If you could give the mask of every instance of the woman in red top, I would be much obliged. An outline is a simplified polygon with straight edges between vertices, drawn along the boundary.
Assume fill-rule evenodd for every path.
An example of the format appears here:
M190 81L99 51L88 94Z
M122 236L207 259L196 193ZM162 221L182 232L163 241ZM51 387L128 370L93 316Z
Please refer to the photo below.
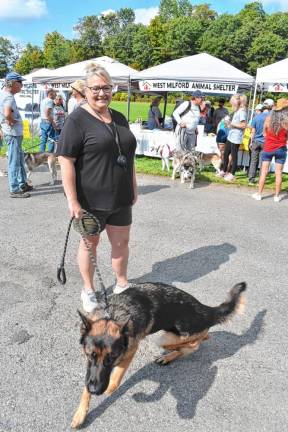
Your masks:
M265 139L261 159L262 161L258 192L252 195L253 198L257 200L261 200L265 182L273 156L275 159L275 177L276 175L274 202L279 202L281 199L280 193L282 181L282 175L283 167L285 163L287 155L288 124L288 99L281 98L277 101L277 105L273 110L271 115L266 118L264 125L264 135Z

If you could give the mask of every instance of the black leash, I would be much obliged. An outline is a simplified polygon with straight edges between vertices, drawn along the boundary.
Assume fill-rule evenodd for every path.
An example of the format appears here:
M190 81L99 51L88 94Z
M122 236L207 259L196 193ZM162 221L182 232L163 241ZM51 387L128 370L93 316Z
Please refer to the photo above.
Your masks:
M101 291L104 298L105 306L105 310L107 314L108 302L106 290L95 256L94 256L86 238L87 235L95 236L100 234L101 230L101 226L99 221L97 217L90 213L85 211L81 219L76 219L74 216L70 219L66 235L63 253L60 263L57 269L57 279L61 285L66 285L66 274L64 266L69 236L72 224L73 222L74 229L79 232L89 254L90 259L95 269L98 279Z

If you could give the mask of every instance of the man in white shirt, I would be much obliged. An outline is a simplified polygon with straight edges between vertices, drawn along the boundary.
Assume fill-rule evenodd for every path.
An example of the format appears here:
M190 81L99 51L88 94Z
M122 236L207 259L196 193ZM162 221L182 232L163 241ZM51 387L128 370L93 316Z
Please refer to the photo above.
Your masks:
M47 89L47 97L42 100L40 107L41 122L40 125L41 134L40 143L40 152L45 152L46 148L46 144L49 137L54 140L55 136L55 132L56 126L53 119L54 100L56 96L56 91L52 88ZM53 152L54 148L54 142L48 141L48 152Z
M196 130L199 122L200 116L200 106L203 100L204 96L200 90L197 90L192 93L191 101L186 101L179 105L173 113L173 116L177 123L176 127L175 132L177 138L176 143L176 149L186 151L191 151L195 148L196 144Z
M0 93L0 123L4 138L5 141L8 147L8 176L10 195L11 198L26 198L30 197L29 191L33 189L33 187L27 184L27 179L22 148L23 132L23 124L22 119L15 101L14 95L20 92L22 87L22 83L25 79L16 72L12 71L6 75L4 83L4 89Z

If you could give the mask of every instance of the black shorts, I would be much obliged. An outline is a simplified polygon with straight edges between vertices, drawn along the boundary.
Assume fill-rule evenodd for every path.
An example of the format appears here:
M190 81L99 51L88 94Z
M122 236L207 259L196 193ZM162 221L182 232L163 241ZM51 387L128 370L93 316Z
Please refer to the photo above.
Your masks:
M130 206L125 206L127 207L122 207L118 209L110 211L97 210L95 209L89 210L89 212L96 216L100 223L102 232L105 228L107 224L115 226L127 226L131 225L132 221L132 207Z

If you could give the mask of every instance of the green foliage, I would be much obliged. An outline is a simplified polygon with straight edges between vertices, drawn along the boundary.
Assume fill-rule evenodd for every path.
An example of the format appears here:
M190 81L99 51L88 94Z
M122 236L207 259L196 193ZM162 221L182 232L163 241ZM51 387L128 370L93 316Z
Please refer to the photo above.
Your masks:
M179 17L188 16L192 14L192 6L189 0L161 0L159 7L159 15L160 19L162 22L166 22L172 19L179 18Z
M276 34L269 32L264 33L255 38L248 52L248 67L250 72L255 74L257 67L262 67L275 62L284 58L287 56L288 44L287 38L286 40Z
M71 41L64 38L61 34L56 31L46 34L44 42L44 46L45 66L52 69L60 67L70 63L71 59Z
M78 20L78 23L74 26L74 30L78 35L79 46L81 44L81 52L83 56L83 60L92 58L97 57L102 55L101 36L101 25L100 21L98 17L94 15L90 16L86 16Z
M6 77L5 76L9 70L13 62L13 44L6 38L0 36L0 78Z
M24 75L27 74L34 69L40 68L44 67L45 63L44 54L42 50L38 47L28 43L25 48L22 52L20 57L16 64L15 65L15 70L19 73Z
M77 34L75 40L67 40L59 32L46 33L43 50L28 43L24 51L18 50L6 39L0 37L0 76L5 74L16 61L16 69L21 73L29 73L33 68L45 66L52 68L101 56L105 54L137 69L141 70L184 56L205 52L224 60L244 71L254 74L257 67L269 64L286 57L288 53L288 12L265 13L261 0L247 3L238 14L218 14L211 8L209 3L191 4L190 0L160 0L159 15L154 17L148 25L135 24L135 12L129 7L100 16L93 15L80 18L74 28Z

